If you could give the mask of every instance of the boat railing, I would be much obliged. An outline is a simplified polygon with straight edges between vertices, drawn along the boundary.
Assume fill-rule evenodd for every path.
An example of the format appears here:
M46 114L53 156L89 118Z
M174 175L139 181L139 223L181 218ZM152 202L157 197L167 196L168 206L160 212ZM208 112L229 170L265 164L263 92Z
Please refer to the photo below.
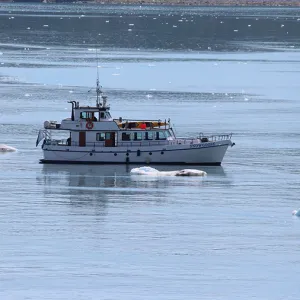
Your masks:
M159 141L160 140L153 140L147 141L143 140L145 141L135 142L118 142L118 146L123 147L132 147L137 146L141 147L148 146L165 145L167 145L169 144L167 140L163 140Z
M156 122L165 123L169 123L169 119L167 120L168 119L161 120L163 119L131 119L125 118L127 119L120 118L118 119L114 119L114 121L119 123L126 122Z
M79 143L80 142L76 142L66 139L46 139L45 142L46 145L63 146L76 146L74 147L81 146ZM100 141L102 142L96 142L98 143L92 142L87 142L86 141L85 146L94 147L103 147L105 146L105 142L103 141L104 142Z
M120 141L115 141L115 147L145 147L149 146L172 145L181 145L181 144L185 145L190 144L188 145L210 142L214 142L221 141L230 140L233 134L222 134L220 135L211 135L209 136L205 135L201 135L197 138L177 138L174 140L153 140L145 141L147 140L137 141L128 141L124 142ZM50 139L46 137L45 142L46 145L69 146L74 146L76 147L83 146L78 143L68 139ZM97 148L105 147L105 141L98 141L96 142L86 142L85 145L87 147Z
M163 145L170 144L169 141L165 140L158 141L154 140L150 140L152 141L142 141L122 142L116 142L115 146L118 147L139 147L150 146ZM77 147L82 146L78 143L80 142L69 141L66 139L59 140L51 139L46 139L45 142L46 145L61 146L73 146ZM102 148L105 147L105 141L99 141L97 142L86 142L85 145L87 147L98 148L98 147Z
M124 119L120 118L118 119L114 119L114 120L121 130L135 130L139 129L143 130L148 129L148 130L161 128L162 129L169 129L171 124L169 119L167 120L163 120L159 119L155 120L141 119Z

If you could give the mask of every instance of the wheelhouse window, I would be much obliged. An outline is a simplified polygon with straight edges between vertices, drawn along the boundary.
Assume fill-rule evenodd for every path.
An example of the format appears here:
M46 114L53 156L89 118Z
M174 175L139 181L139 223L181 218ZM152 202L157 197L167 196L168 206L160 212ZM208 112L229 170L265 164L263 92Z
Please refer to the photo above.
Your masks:
M80 118L83 119L94 121L97 121L97 119L94 112L81 112L80 114Z
M108 112L100 112L100 118L103 119L110 119L111 117L110 113Z
M99 141L105 141L105 133L103 132L99 133L97 133L96 136L96 140Z

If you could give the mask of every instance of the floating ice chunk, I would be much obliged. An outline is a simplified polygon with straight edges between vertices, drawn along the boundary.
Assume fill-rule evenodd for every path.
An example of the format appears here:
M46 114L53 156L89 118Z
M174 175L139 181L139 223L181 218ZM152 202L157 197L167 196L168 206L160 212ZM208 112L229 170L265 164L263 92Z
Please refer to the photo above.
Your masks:
M285 26L283 23L281 26L281 28Z
M17 149L13 147L5 145L6 144L0 144L0 152L13 152L17 151Z
M132 31L132 29L128 29L128 31Z
M137 168L133 168L130 172L131 175L138 175L157 176L206 176L207 174L205 171L193 169L187 169L171 171L160 171L154 168L145 166L143 167Z
M182 169L184 170L175 171L178 172L174 175L177 176L205 176L208 174L205 171L193 169Z
M43 26L43 27L47 27L50 26L46 24L44 25Z
M129 26L134 26L134 24L129 24Z
M300 210L293 210L292 213L292 215L299 217L300 217Z
M237 28L236 30L235 28L234 32L238 32Z

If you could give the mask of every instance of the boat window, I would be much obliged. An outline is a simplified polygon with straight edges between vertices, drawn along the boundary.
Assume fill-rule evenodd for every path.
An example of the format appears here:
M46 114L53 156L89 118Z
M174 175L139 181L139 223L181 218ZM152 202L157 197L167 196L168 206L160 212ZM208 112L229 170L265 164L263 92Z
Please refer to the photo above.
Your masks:
M135 141L140 140L142 140L142 132L134 132L134 139Z
M153 132L145 132L145 140L153 140Z
M167 138L171 136L172 136L169 130L164 132L166 133L165 134Z
M108 140L112 139L112 134L110 132L106 132L105 135L105 139Z
M122 140L125 141L130 141L130 133L127 133L123 132L122 135Z
M103 132L99 133L97 133L96 136L96 140L99 141L104 141L105 139L105 133Z
M100 118L105 119L105 113L103 112L100 113Z
M162 131L158 131L160 132L156 132L156 136L155 139L158 140L165 140L166 138L165 133Z
M97 119L98 118L94 117L94 112L81 112L80 114L80 118L83 119L89 119L95 121L97 121Z
M87 116L86 112L81 112L80 115L81 120L82 119L86 119L87 117Z

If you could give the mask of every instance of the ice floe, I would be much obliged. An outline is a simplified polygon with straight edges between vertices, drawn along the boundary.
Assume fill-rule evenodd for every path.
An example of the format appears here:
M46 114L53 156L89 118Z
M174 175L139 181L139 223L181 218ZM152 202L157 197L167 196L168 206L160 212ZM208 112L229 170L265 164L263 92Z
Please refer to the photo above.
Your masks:
M0 152L13 152L17 151L17 149L13 147L5 145L6 144L0 144Z
M160 171L154 168L145 166L144 167L134 168L130 171L130 174L135 175L157 176L205 176L208 174L204 171L195 169L186 169L170 171Z

